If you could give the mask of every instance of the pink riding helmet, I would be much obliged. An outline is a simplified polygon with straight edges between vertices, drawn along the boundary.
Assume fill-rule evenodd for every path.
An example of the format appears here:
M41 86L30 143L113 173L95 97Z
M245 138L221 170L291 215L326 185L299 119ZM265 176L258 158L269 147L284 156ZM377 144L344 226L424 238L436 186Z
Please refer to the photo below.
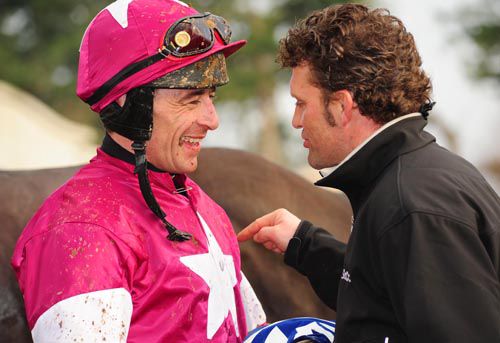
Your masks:
M185 67L216 53L221 52L227 57L243 46L247 42L241 41L226 44L219 34L214 34L213 44L210 49L202 53L184 57L176 57L172 55L162 56L149 65L130 75L116 79L117 75L123 75L124 70L134 64L149 59L158 54L164 43L164 37L171 27L184 17L201 15L198 11L180 1L174 0L117 0L98 13L89 25L84 35L81 43L77 85L77 94L81 99L90 104L93 111L100 112L108 105L132 89L149 83L167 74ZM114 77L115 81L112 87L96 97L95 92Z

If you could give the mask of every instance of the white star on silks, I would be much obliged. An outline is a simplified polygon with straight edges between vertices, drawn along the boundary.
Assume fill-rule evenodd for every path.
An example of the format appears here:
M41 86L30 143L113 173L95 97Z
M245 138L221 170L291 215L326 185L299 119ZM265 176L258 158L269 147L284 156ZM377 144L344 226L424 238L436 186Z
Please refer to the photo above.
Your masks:
M180 261L200 277L202 278L209 288L208 308L207 319L207 339L212 339L215 334L224 322L229 312L231 314L237 336L239 336L238 323L236 315L236 308L234 292L233 288L237 283L233 258L231 255L224 255L219 245L207 224L198 212L197 214L207 237L209 253L181 257Z
M106 7L106 8L117 22L125 29L128 25L128 8L129 4L134 0L117 0L111 4Z

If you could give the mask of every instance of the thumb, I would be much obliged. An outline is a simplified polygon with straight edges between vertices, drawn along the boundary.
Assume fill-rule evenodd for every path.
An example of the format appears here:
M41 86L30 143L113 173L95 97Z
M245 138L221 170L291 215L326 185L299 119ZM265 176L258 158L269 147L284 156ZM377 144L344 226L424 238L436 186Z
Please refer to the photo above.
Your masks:
M279 250L280 253L283 253L286 249L289 240L287 237L283 237L280 233L280 229L279 224L275 226L271 226L263 227L254 237L254 241L261 244L266 244L272 243L273 249L269 250Z
M256 233L253 238L255 242L259 243L263 243L267 241L270 241L274 243L275 237L275 228L272 226L265 226L267 227L262 227L259 232Z

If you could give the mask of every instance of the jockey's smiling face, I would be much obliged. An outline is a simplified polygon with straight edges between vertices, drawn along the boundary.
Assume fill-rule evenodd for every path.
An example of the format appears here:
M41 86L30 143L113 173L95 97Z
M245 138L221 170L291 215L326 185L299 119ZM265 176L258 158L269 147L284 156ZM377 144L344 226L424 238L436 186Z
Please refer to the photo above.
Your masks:
M219 124L218 117L213 102L215 94L215 88L209 89L155 89L153 108L153 128L151 140L146 144L147 159L156 167L171 173L189 173L195 171L198 163L197 158L201 148L201 142L210 130L215 130Z

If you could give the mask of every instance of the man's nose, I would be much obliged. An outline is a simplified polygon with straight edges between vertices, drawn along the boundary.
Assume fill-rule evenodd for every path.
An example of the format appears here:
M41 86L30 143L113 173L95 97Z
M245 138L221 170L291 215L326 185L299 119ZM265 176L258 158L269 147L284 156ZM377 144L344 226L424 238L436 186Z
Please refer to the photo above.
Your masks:
M203 112L199 121L199 124L207 127L208 129L213 130L217 129L219 125L219 120L215 107L211 98L209 98L204 101L205 105L203 111Z
M302 111L301 111L296 108L295 107L294 113L292 119L292 126L296 129L298 129L302 128L302 120L303 118Z

